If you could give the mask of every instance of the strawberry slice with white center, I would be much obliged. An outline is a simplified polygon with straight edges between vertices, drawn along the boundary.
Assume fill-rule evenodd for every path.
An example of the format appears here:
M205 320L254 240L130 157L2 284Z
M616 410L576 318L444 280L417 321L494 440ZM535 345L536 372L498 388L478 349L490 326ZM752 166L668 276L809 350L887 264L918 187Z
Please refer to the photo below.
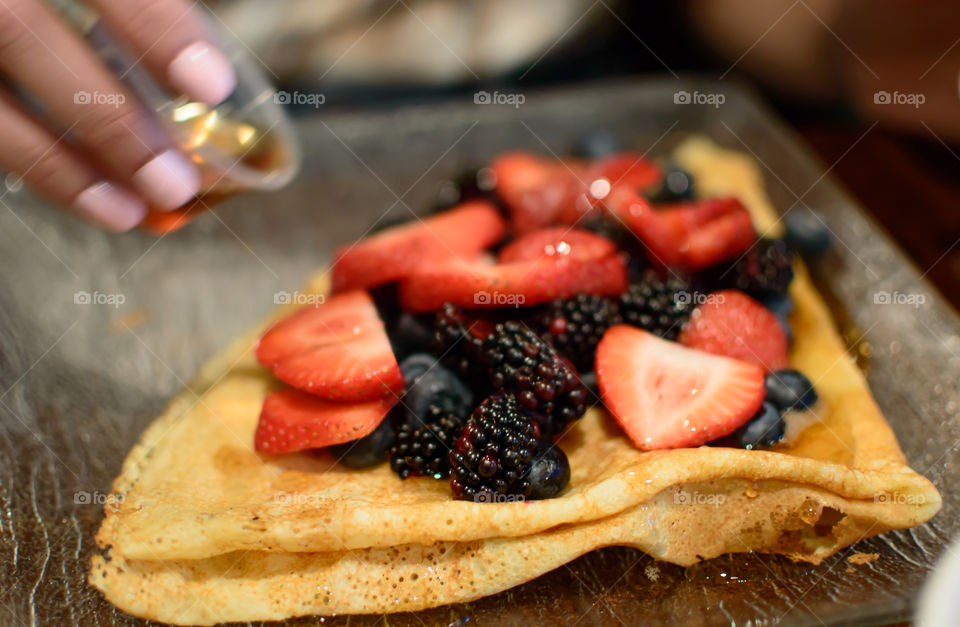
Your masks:
M278 454L329 446L359 439L373 432L387 415L392 405L393 398L360 403L342 403L325 400L292 388L285 388L266 395L254 438L255 449L261 453Z
M643 450L695 447L730 433L750 419L762 405L765 396L763 370L752 364L695 350L657 337L647 331L627 325L619 325L608 330L598 346L595 367L598 386L605 405L636 446Z
M519 238L502 248L499 257L499 262L506 263L537 260L546 257L567 258L584 261L603 258L615 254L618 250L616 244L601 236L584 230L567 227L554 227L534 232Z
M400 285L400 303L410 311L434 311L448 302L466 308L477 308L533 305L559 298L567 298L579 293L614 295L623 292L627 285L626 267L614 244L605 238L581 230L558 227L534 232L519 238L504 248L498 265L477 261L470 263L458 259L421 268Z
M352 245L343 247L336 252L332 273L333 293L377 286L404 278L422 265L458 256L470 259L501 239L505 231L505 222L495 207L487 201L473 200L429 217L386 229Z
M737 198L707 199L693 202L653 206L643 197L628 188L618 188L610 194L610 203L620 216L650 250L654 259L663 265L694 271L734 258L748 250L756 240L756 233L748 211Z
M570 212L575 201L583 186L581 177L584 167L580 162L565 162L546 158L536 154L522 151L510 151L499 156L491 162L490 166L496 177L496 193L509 211L513 233L524 234L558 223L561 214Z
M627 284L626 266L620 255L612 255L604 258L587 261L547 257L536 260L493 265L480 262L468 263L457 260L424 269L401 282L399 294L401 305L409 311L418 312L434 311L449 303L465 308L480 308L526 306L547 302L557 298L568 298L579 293L615 295L625 291Z
M298 389L327 399L341 401L366 401L389 395L403 387L403 379L384 327L371 298L366 292L354 291L328 298L323 304L303 308L274 325L259 341L256 351L258 361L272 370L279 379Z

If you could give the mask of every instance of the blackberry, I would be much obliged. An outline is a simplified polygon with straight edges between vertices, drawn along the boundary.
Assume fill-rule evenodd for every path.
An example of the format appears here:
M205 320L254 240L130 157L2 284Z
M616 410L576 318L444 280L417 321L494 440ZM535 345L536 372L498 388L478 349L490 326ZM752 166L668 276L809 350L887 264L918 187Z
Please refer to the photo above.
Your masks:
M409 423L402 424L396 435L396 439L390 450L390 468L403 479L413 476L431 476L437 479L448 478L451 469L449 457L454 444L464 425L464 420L453 413L445 413L439 406L432 406L428 409L425 422L416 426Z
M432 350L445 366L461 378L470 382L485 379L486 370L483 366L477 363L474 356L479 349L481 340L467 330L461 310L451 304L447 304L435 315Z
M793 278L792 255L787 245L783 240L763 238L738 260L708 269L704 274L704 278L708 284L717 289L731 288L740 290L758 299L762 300L773 295L784 294Z
M621 322L618 303L611 299L600 296L587 294L578 294L572 298L564 300L557 299L547 305L538 319L538 329L542 338L560 353L570 359L582 373L593 370L596 347L607 329Z
M647 272L636 282L631 284L626 292L621 295L619 304L621 317L625 323L640 327L666 339L675 340L694 307L693 299L689 284L684 280L672 277L662 281L654 272Z
M455 498L480 502L497 502L499 495L525 499L531 493L531 483L527 477L540 435L539 425L535 420L521 412L515 395L501 391L485 400L473 413L456 441L455 446L448 458L453 471L450 484Z
M587 394L572 363L558 354L555 349L545 342L532 330L517 320L497 323L493 331L482 343L480 359L487 366L492 388L515 392L518 405L526 411L534 414L551 435L561 430L567 423L579 419L585 412Z

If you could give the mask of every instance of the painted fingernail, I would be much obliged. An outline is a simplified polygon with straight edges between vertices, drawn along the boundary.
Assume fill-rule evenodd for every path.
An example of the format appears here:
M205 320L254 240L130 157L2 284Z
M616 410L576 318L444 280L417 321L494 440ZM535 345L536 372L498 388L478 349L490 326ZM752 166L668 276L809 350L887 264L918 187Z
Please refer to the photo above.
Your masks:
M127 231L141 222L147 213L146 205L137 197L106 181L102 181L92 185L81 192L74 200L74 205L80 214L104 228L118 232Z
M162 210L173 210L183 205L199 192L201 183L200 175L196 167L177 151L172 149L158 155L137 171L133 176L134 184L147 200L151 208Z
M168 78L171 84L187 96L212 106L217 105L229 96L236 86L236 74L228 58L220 51L206 42L198 41L187 46L175 57L168 67Z

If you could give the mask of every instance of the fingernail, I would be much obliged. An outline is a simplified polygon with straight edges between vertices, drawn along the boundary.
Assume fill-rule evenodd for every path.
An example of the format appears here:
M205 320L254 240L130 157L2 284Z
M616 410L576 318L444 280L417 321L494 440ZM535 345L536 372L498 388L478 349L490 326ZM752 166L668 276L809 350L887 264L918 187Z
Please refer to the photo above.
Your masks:
M177 151L172 149L160 154L139 169L132 177L137 188L145 197L152 208L162 210L173 210L183 205L199 192L201 183L200 175L196 167Z
M168 66L168 78L171 84L189 97L212 106L217 105L229 96L237 85L235 72L228 58L216 48L205 42L199 41L186 46Z
M74 205L80 214L101 226L113 231L120 232L127 231L141 222L146 215L147 209L144 203L140 199L108 182L102 181L92 185L81 192L74 200Z

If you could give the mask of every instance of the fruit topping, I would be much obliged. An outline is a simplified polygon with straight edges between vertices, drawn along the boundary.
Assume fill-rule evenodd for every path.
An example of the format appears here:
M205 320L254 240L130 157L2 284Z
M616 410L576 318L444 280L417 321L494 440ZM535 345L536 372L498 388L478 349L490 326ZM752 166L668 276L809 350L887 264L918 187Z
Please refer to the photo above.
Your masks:
M488 398L474 411L457 440L449 458L452 467L451 488L455 498L477 502L500 502L510 500L522 500L530 496L531 484L527 474L540 437L539 424L521 411L513 394L501 392Z
M600 259L614 255L618 252L617 246L611 241L601 236L579 229L567 227L553 227L534 232L521 237L506 245L500 252L499 259L501 264L526 261L535 261L543 258L566 259L581 261Z
M756 236L749 212L736 198L709 199L654 208L648 201L638 194L620 189L611 194L610 203L635 234L643 240L650 253L651 260L662 265L692 271L696 271L739 256L755 242Z
M553 255L533 260L493 265L481 262L468 263L458 259L425 266L400 284L400 303L410 311L436 311L446 303L468 308L495 308L528 306L545 302L558 298L567 298L581 292L608 295L618 294L626 288L627 279L624 261L619 255L612 255L599 259L583 260Z
M500 240L505 230L504 221L494 206L484 200L472 200L447 211L401 225L388 228L349 246L343 247L336 252L332 273L333 293L380 285L402 279L423 265L458 257L472 259L487 248Z
M668 203L691 200L695 197L694 180L690 172L671 163L665 170L660 186L647 195L648 199L654 203Z
M752 247L733 263L720 264L705 272L703 278L716 289L730 288L740 290L762 301L769 296L786 293L788 287L793 278L792 256L785 241L763 237Z
M490 165L496 180L496 194L508 209L514 233L520 235L557 224L560 214L572 204L581 187L582 164L567 163L542 157L532 153L515 151L505 153L496 158Z
M758 412L745 424L734 432L733 438L741 446L749 450L760 447L773 446L782 440L786 431L786 424L778 408L769 402L764 402Z
M788 362L788 344L786 335L777 317L757 301L737 290L722 290L712 294L692 312L679 337L679 341L684 345L714 354L730 357L758 365L767 372L785 368Z
M472 391L449 370L444 367L431 355L420 353L409 356L399 365L403 375L405 391L401 399L403 414L403 423L418 426L427 421L426 417L429 408L434 406L444 413L457 415L462 419L467 416L474 406Z
M381 399L363 403L345 403L329 401L291 388L285 388L266 395L254 438L255 449L259 452L272 454L285 453L340 444L357 440L373 432L388 414L394 399Z
M392 421L389 417L381 422L373 432L355 441L329 446L329 453L341 464L349 468L360 469L376 465L384 461L395 439L395 429Z
M521 409L534 415L543 424L545 435L553 435L561 431L569 423L580 418L585 413L587 393L571 363L559 355L531 329L516 320L496 324L492 334L482 342L480 359L488 368L492 389L503 388L516 394L516 399Z
M542 441L531 463L527 475L531 488L527 498L531 500L547 499L556 497L566 488L569 483L571 471L568 459L563 450L548 441Z
M645 329L658 336L672 340L676 339L694 307L693 291L687 282L674 275L662 280L654 271L646 271L637 282L630 285L627 291L620 295L619 310L624 323Z
M830 247L832 238L830 230L826 224L815 212L805 207L798 207L787 212L783 219L788 243L797 250L804 254L815 255L823 253Z
M732 432L757 412L764 400L764 375L761 369L752 364L695 350L657 337L649 332L626 325L618 325L606 333L597 350L596 369L598 384L605 405L636 446L643 450L697 446Z
M466 419L456 414L445 412L439 407L434 405L429 407L423 422L419 424L403 424L397 432L396 439L390 451L390 468L403 479L413 476L428 476L438 479L446 478L451 474L450 455L456 440L463 428Z
M330 400L360 402L391 394L402 387L402 377L388 338L373 302L367 292L355 291L328 298L323 304L305 307L278 322L263 335L256 348L257 359L281 380L296 388Z
M765 380L766 400L782 411L810 409L818 402L818 395L813 385L805 375L795 369L784 369L768 373Z
M569 299L557 299L546 305L536 320L537 328L541 337L561 354L569 358L582 373L593 369L596 346L608 328L621 323L618 302L610 298L587 294L579 294Z

